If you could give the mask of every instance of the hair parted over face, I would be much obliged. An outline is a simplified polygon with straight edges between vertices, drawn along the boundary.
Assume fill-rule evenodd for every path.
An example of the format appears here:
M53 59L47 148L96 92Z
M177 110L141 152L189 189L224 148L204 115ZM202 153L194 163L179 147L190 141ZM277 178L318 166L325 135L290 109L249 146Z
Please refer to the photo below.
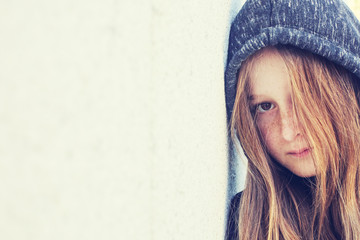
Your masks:
M255 124L258 128L263 145L270 156L293 173L301 177L309 177L315 175L315 168L313 159L311 153L311 148L302 133L293 108L292 94L290 84L290 77L285 63L278 51L274 48L265 48L257 58L250 72L250 83L249 93L250 109L254 118Z
M288 46L267 47L257 52L241 64L236 97L231 120L231 133L233 138L238 138L248 160L246 184L241 201L239 230L242 239L337 239L358 239L360 235L360 195L359 191L360 181L360 139L359 106L356 94L358 90L352 81L352 76L346 70L323 58L302 50ZM316 176L312 204L303 208L299 207L299 200L296 196L296 189L283 184L284 180L279 164L294 174L303 177ZM331 224L329 219L333 219Z

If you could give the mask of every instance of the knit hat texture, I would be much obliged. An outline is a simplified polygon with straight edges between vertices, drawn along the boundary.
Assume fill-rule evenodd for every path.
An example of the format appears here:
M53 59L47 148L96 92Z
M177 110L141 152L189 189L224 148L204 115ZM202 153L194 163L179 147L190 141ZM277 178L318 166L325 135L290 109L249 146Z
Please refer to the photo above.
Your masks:
M225 72L225 82L226 104L228 120L230 120L235 99L238 73L241 63L254 53L264 47L278 44L291 45L314 53L322 56L342 66L360 78L360 24L358 20L342 0L247 0L235 18L231 26L229 40L227 64Z

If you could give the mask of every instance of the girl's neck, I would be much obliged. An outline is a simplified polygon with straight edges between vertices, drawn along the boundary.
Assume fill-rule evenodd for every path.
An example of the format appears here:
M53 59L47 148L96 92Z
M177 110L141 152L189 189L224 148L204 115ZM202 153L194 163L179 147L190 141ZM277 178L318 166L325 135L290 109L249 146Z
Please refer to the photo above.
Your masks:
M282 167L279 172L279 176L280 176L279 180L281 184L280 187L279 191L282 191L283 189L287 189L291 191L294 195L296 199L300 202L306 203L307 207L311 208L313 201L313 192L315 188L316 184L316 177L305 177L307 178L297 176L285 168Z

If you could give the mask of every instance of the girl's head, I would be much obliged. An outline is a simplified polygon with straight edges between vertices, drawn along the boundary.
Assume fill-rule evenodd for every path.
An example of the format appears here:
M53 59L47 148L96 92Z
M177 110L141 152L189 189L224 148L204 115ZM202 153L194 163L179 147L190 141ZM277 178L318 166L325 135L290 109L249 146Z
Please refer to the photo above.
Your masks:
M267 47L259 51L247 59L242 65L239 71L237 91L231 122L233 138L237 135L251 163L250 165L262 174L273 174L276 169L275 161L295 174L301 177L308 177L320 174L330 174L336 177L346 169L346 162L354 158L359 150L356 146L359 136L359 110L354 87L351 80L351 76L347 71L323 58L296 48L281 45L273 47Z

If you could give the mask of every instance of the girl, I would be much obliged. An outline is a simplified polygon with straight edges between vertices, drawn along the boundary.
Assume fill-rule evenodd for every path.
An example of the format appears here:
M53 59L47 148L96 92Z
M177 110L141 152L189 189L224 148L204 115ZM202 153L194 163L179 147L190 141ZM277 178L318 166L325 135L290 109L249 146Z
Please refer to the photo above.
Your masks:
M248 160L248 164L245 188L243 192L235 196L230 210L227 234L227 239L360 239L360 111L359 107L360 47L360 24L342 1L337 0L248 0L234 20L230 33L228 60L225 75L226 99L230 133L233 139L238 138Z

